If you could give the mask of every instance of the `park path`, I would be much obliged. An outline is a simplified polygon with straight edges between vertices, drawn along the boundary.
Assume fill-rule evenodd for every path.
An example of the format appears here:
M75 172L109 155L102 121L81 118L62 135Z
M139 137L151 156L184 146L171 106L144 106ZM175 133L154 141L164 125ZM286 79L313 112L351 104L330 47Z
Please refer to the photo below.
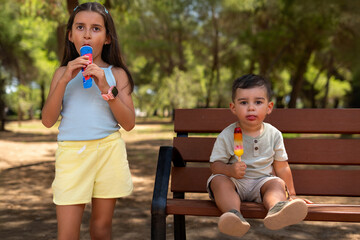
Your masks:
M40 123L27 123L32 126L41 126L36 128L27 128L25 122L20 130L15 127L13 131L0 133L0 240L23 240L56 239L56 219L55 210L52 200L51 184L54 176L54 155L56 148L56 128L49 129L42 128ZM131 133L122 132L124 138L127 143L128 157L134 183L134 191L132 195L118 201L114 215L113 230L115 240L143 240L150 239L150 209L158 150L160 145L171 145L173 135L171 124L140 123ZM322 239L326 240L337 239L360 239L360 223L335 223L305 222L277 231L270 231L264 228L261 220L248 220L253 228L241 239L259 239L263 240L274 239ZM197 217L187 217L187 227L188 239L197 240L218 239L222 240L237 239L220 234L217 229L217 218ZM81 232L81 239L90 239L88 234L90 213L90 206L87 206L84 214ZM170 215L167 219L168 225L168 239L173 239L171 217ZM342 199L341 201L351 201L351 199Z

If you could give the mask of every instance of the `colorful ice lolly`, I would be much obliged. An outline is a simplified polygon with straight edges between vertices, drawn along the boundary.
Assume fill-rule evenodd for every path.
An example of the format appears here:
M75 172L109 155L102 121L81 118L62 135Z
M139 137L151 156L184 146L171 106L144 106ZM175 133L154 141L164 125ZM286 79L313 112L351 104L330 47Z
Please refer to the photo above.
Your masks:
M234 153L237 157L238 155L238 161L241 161L241 156L242 156L244 151L243 149L243 145L242 132L240 127L236 127L234 130Z

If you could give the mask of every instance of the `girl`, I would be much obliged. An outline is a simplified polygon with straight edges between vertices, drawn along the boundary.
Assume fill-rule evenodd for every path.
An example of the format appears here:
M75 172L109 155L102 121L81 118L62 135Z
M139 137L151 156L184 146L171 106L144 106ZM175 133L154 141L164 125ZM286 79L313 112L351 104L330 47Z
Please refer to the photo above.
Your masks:
M92 239L111 239L112 219L116 198L129 195L132 191L132 183L125 146L119 131L120 126L129 132L135 126L135 115L133 103L131 96L134 84L131 76L122 59L114 23L110 14L105 7L98 3L93 2L80 5L75 8L68 21L65 39L65 48L61 66L55 71L50 88L48 97L42 111L42 123L49 128L55 124L61 113L62 119L59 127L58 142L58 148L56 152L55 177L52 187L54 194L53 200L56 206L58 225L58 239L79 239L81 220L86 202L92 202L92 214L90 222L90 234ZM91 46L93 50L93 63L90 62L88 56L79 56L80 48L86 45ZM91 88L85 89L82 82L82 76L91 76L95 83Z

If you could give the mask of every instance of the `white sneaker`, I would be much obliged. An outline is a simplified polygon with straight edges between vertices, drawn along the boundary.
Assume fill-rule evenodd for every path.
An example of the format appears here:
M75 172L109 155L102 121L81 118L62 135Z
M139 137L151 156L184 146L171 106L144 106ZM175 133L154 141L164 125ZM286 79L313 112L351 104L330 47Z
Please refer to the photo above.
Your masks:
M221 215L219 219L218 225L219 231L227 235L240 237L246 234L250 228L250 224L245 220L241 214L241 213L236 210L233 209Z
M264 220L264 224L266 228L273 230L278 230L284 227L291 225L296 224L302 221L307 215L308 209L306 204L303 200L299 199L294 199L296 200L278 202L275 206L270 209L267 215Z

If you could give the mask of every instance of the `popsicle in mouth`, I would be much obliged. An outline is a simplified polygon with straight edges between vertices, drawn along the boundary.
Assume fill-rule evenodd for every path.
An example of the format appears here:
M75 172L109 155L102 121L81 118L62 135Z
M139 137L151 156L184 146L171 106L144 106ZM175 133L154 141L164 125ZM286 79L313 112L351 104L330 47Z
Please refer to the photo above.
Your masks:
M236 127L234 130L234 153L237 157L238 155L238 161L241 161L241 156L242 156L244 151L243 148L243 143L242 132L240 127Z

